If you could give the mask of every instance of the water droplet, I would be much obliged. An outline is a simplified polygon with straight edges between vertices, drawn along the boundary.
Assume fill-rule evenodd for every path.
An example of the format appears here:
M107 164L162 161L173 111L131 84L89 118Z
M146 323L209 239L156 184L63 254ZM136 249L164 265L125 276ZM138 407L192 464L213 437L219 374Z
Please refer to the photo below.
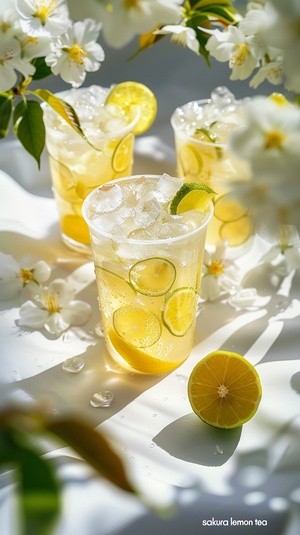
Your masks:
M144 465L143 467L144 469L148 469L148 465Z
M135 460L135 457L134 456L130 456L130 460Z
M156 447L155 446L154 442L153 444L152 442L149 447L152 448Z
M114 400L113 392L109 391L100 391L95 393L92 397L90 401L91 406L95 407L96 408L101 408L110 407Z
M216 445L214 453L214 455L223 455L224 452L223 448L218 445Z
M183 375L176 374L176 377L181 384L187 384L187 377Z
M277 303L275 307L278 313L283 312L291 305L290 300L286 299L284 299Z
M152 416L153 417L157 417L157 414L154 413Z
M120 419L124 419L124 416L122 415L121 414Z
M74 357L68 359L63 362L62 367L63 370L72 373L79 373L83 368L85 364L84 360L82 358L78 357Z
M167 397L163 397L163 401L167 401L168 398Z
M103 327L102 322L100 322L94 327L94 331L97 336L101 338L104 338L104 331Z
M78 338L76 333L72 330L68 330L68 331L64 333L62 337L62 341L65 343L69 343L74 341Z

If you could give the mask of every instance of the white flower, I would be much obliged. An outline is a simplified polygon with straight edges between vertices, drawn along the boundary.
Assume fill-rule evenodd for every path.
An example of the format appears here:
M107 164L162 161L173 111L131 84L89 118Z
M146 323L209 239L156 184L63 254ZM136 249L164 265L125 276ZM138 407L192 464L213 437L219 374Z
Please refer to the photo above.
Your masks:
M192 28L180 25L167 25L158 30L157 30L152 33L156 34L160 34L164 35L168 34L172 34L171 41L179 45L188 47L190 49L198 55L200 54L199 49L199 42L198 42L195 30Z
M288 166L290 155L299 155L300 139L300 108L288 103L282 105L272 98L256 97L246 104L244 109L245 115L245 126L237 129L231 132L229 142L231 149L242 158L255 162L265 156L268 160L273 159L285 159Z
M177 4L181 4L181 0L110 0L110 2L105 2L97 3L97 11L95 11L95 17L102 22L103 30L103 36L108 45L114 48L121 48L131 41L135 36L152 31L157 25L177 23L181 17L181 7Z
M268 52L268 47L264 37L264 33L267 26L269 20L267 11L260 9L255 9L247 12L246 16L239 23L239 28L245 36L250 37L250 41L252 44L252 50L256 49L255 50L255 56L259 59L263 57L266 52Z
M100 29L100 24L95 23L92 19L86 19L83 21L78 21L72 26L68 28L67 32L52 43L52 51L45 59L47 65L51 67L52 72L56 75L59 74L65 82L71 83L73 87L79 87L84 81L86 76L86 72L94 72L100 68L100 62L104 60L104 52L100 44L96 43Z
M11 299L17 296L23 287L31 285L31 286L38 285L48 280L51 273L51 270L47 263L43 261L33 262L25 258L18 263L12 256L0 252L0 293L2 300Z
M17 7L20 17L20 24L23 31L25 33L32 36L49 36L54 37L60 35L66 30L70 24L68 6L66 0L17 0Z
M282 64L282 60L277 61L273 61L266 63L261 67L259 68L257 72L250 81L249 86L256 89L266 78L272 85L281 85L284 81L284 76Z
M19 42L9 34L3 38L1 38L0 45L0 91L7 91L13 87L17 80L17 71L21 72L26 79L35 72L35 68L27 61L21 58L21 48Z
M235 263L231 260L226 258L227 243L223 241L217 244L214 252L210 253L205 250L203 265L203 270L201 282L201 297L206 300L214 300L219 297L222 293L235 293L240 286L239 283L239 269Z
M273 10L272 15L269 20L269 26L265 33L266 40L271 45L282 49L284 57L283 62L283 68L286 78L285 86L290 89L296 92L300 92L300 69L299 65L300 45L299 32L300 10L300 2L296 0L270 0L269 4Z
M91 312L90 304L74 299L76 292L75 288L62 279L56 279L50 283L49 288L39 288L33 300L26 301L21 307L19 312L20 316L19 325L38 329L43 327L52 334L59 335L71 325L78 326L86 322Z
M0 33L6 35L11 34L15 35L15 31L19 26L18 18L18 13L16 9L15 0L1 0L0 11Z
M299 235L296 228L292 225L282 225L279 230L277 236L273 234L273 238L274 244L267 254L264 256L263 261L275 264L280 266L281 271L287 274L294 269L300 269L300 242Z
M258 58L254 55L257 49L256 45L250 37L246 37L240 29L234 26L230 26L222 32L219 30L215 30L209 31L201 27L202 30L212 34L206 44L206 49L210 52L211 56L215 57L218 61L223 62L229 61L229 65L232 70L232 73L230 79L234 80L238 79L243 80L249 77L257 65Z
M50 46L51 40L48 36L38 37L34 37L23 34L18 37L21 47L21 53L23 58L28 60L28 61L34 58L43 57L50 53Z

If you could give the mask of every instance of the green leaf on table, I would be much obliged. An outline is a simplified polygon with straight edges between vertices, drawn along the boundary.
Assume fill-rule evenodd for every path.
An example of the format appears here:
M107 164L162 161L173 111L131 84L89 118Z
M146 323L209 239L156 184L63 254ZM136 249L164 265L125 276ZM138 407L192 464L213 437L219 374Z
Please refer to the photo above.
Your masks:
M99 150L88 139L85 135L81 127L80 122L75 110L70 104L54 95L49 91L45 89L36 89L30 93L33 94L45 102L63 118L76 132L78 134L91 146L97 150Z
M45 59L44 57L40 57L38 58L34 58L31 62L36 69L36 70L32 77L33 80L39 80L44 78L52 74L51 68L45 63Z
M12 114L13 108L13 98L10 96L4 96L0 95L0 139L2 139L7 135Z
M16 106L14 114L14 127L15 133L25 149L34 157L38 164L39 169L40 167L40 159L45 143L45 127L43 121L43 113L40 104L33 100L28 100L24 99Z
M40 457L39 452L32 449L25 443L23 434L15 430L0 430L0 465L10 469L12 468L16 470L17 478L17 490L20 504L21 522L21 531L23 535L50 535L53 531L54 522L57 518L60 511L59 490L59 485L54 473L54 471L49 461Z
M120 458L114 451L104 436L83 421L72 417L50 422L46 425L46 429L54 434L61 439L71 447L86 461L103 476L120 488L129 492L135 492L134 488L127 477L123 464Z

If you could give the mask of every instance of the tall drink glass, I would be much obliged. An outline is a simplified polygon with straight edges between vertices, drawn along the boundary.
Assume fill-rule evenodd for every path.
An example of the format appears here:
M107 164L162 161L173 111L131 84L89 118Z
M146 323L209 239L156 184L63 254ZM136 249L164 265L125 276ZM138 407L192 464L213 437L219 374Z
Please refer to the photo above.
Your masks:
M243 125L243 100L236 100L234 96L227 88L219 87L213 91L210 99L195 101L190 102L176 109L171 118L171 123L174 131L178 176L182 176L188 182L203 182L210 186L217 194L214 200L214 215L208 229L207 238L207 243L213 245L222 238L227 240L233 254L238 253L250 242L253 232L253 224L251 216L247 211L231 194L235 182L246 181L250 178L250 171L247 163L233 155L228 145L228 137L233 128Z
M88 227L83 218L81 209L83 201L88 194L98 186L106 182L122 176L126 176L132 172L134 137L133 131L140 112L136 109L131 116L127 116L119 106L103 104L109 90L96 86L86 88L74 89L68 92L59 93L58 96L72 105L78 116L85 134L91 145L74 131L59 115L48 106L44 105L44 117L46 129L46 142L49 159L54 195L56 200L59 214L61 235L65 244L78 252L91 253L89 232Z
M189 355L192 349L207 225L213 215L212 203L207 212L190 211L178 216L170 215L168 207L171 200L184 181L167 175L128 176L99 187L86 198L83 205L83 214L90 230L101 314L108 352L121 367L131 371L152 374L165 373L178 367Z

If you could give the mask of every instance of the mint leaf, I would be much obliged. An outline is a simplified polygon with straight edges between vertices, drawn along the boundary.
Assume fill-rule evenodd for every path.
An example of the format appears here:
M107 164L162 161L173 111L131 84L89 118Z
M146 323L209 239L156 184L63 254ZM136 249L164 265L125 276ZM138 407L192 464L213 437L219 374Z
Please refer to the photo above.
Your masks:
M43 120L43 113L40 105L38 102L31 100L24 100L17 105L14 114L14 127L15 133L25 149L34 157L38 164L39 169L40 167L40 159L45 143L45 128Z
M13 109L13 99L10 97L0 96L0 139L2 139L7 135L9 128L9 126Z

